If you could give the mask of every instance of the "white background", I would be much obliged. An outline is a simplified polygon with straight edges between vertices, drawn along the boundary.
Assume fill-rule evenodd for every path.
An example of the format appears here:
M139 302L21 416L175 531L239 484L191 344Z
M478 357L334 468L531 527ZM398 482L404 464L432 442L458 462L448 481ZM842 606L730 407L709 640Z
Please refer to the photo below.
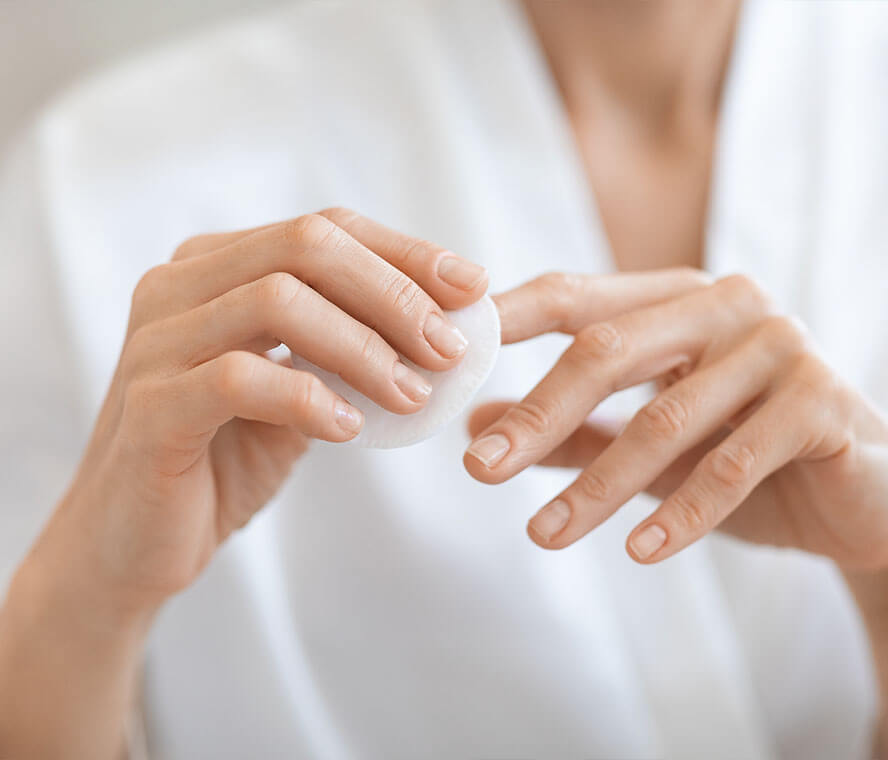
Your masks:
M159 43L188 33L202 26L278 4L281 0L174 0L157 1L143 0L0 0L0 154L12 135L26 124L31 115L56 92L77 79L118 59L148 49Z

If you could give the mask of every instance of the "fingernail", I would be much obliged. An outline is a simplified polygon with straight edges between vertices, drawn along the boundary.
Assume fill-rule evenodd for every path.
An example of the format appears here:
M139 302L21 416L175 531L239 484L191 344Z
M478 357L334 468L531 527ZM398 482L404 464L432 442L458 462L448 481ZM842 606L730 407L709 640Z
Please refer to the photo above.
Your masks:
M471 443L466 452L476 458L489 468L493 467L501 461L506 455L510 448L510 441L505 435L499 434L492 434L479 439Z
M563 530L571 517L571 509L565 501L559 499L552 502L543 507L530 521L530 526L536 534L547 541Z
M486 269L460 257L449 255L439 261L437 272L439 277L446 283L458 289L469 291L479 284L486 275Z
M429 396L432 390L431 384L418 374L400 362L396 362L393 368L393 378L396 385L407 398L414 402L421 402L426 400Z
M666 531L658 525L653 524L646 527L635 535L630 540L630 546L638 559L646 559L652 555L665 544L667 536Z
M429 313L424 326L423 333L427 341L438 353L447 358L453 358L463 353L468 345L467 341L461 332L454 326L435 313Z
M337 399L334 405L334 413L336 422L338 426L347 432L352 433L357 433L361 430L363 423L363 415L360 410L352 406L342 399Z

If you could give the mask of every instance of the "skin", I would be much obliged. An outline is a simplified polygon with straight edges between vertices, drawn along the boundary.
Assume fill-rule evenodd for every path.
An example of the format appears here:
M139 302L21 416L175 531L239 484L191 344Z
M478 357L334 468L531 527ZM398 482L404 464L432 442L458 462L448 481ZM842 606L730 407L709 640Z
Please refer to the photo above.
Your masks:
M387 409L405 415L422 408L430 394L426 382L399 362L397 351L426 369L447 370L458 364L467 344L441 312L475 303L488 287L485 270L435 245L403 235L346 209L330 209L264 228L195 238L183 244L170 262L147 272L135 291L126 342L116 372L76 478L14 578L0 617L0 750L3 757L112 758L122 752L124 722L131 706L144 640L156 611L174 594L192 583L227 536L245 524L273 495L313 437L338 443L352 439L362 427L362 415L314 376L271 361L264 353L283 342L298 354L331 371Z
M681 2L525 0L560 91L619 270L665 270L600 278L552 273L498 297L506 344L551 331L571 333L575 341L543 381L521 401L484 405L472 415L465 467L481 482L500 484L533 463L580 468L579 478L528 521L528 537L545 549L561 549L582 538L640 490L650 492L663 503L627 536L627 551L637 562L656 564L717 527L752 542L792 546L833 558L842 571L868 630L884 706L888 682L888 428L885 416L823 362L802 324L778 314L756 283L742 276L713 282L700 272L704 223L719 107L739 5L735 0ZM661 392L619 431L587 421L587 415L613 391L647 380L656 380ZM882 710L874 753L884 757L888 723Z
M583 471L555 511L567 521L553 531L552 508L531 520L528 533L543 548L561 548L579 540L635 493L646 489L665 501L629 538L630 555L654 564L719 526L751 540L798 546L833 557L846 568L880 656L888 615L881 575L888 528L885 420L821 361L801 326L774 313L766 294L744 277L714 282L698 271L715 117L735 12L734 3L529 2L527 5L565 102L620 270L652 270L604 277L550 274L497 297L507 344L553 330L575 335L572 347L523 401L486 405L472 415L473 443L464 461L471 475L496 484L535 464L576 467ZM194 581L221 542L267 502L312 440L347 441L360 429L361 415L312 376L272 362L263 354L282 341L395 412L411 413L427 398L418 380L397 367L395 349L428 369L448 369L460 361L460 338L430 316L477 301L487 288L486 273L433 244L418 241L340 208L259 229L194 238L182 245L171 262L149 272L136 290L125 348L86 453L71 487L15 576L0 617L0 755L20 757L112 758L120 754L144 641L154 616L168 598ZM588 413L614 389L655 378L664 389L620 434L585 420ZM643 529L661 528L664 544L644 555ZM645 226L624 215L626 207L660 209ZM481 442L493 435L509 444L495 462Z
M702 265L704 219L708 205L712 155L722 91L739 7L737 0L623 0L528 0L525 4L560 93L618 269L626 271Z
M582 538L636 494L647 489L664 501L628 536L627 549L633 558L647 564L669 558L718 526L751 542L792 546L829 557L851 570L877 570L888 564L888 421L864 398L842 381L820 358L800 322L775 313L766 295L748 277L734 276L711 283L696 270L669 270L641 275L603 276L549 275L497 297L511 330L503 337L509 343L553 330L575 335L572 344L545 377L523 400L507 407L484 407L474 416L475 425L494 417L477 435L464 457L468 472L485 483L501 483L540 461L582 469L576 480L534 516L527 527L530 538L545 549L561 549ZM602 400L619 389L658 379L664 388L616 434L584 420ZM663 297L667 281L673 292Z

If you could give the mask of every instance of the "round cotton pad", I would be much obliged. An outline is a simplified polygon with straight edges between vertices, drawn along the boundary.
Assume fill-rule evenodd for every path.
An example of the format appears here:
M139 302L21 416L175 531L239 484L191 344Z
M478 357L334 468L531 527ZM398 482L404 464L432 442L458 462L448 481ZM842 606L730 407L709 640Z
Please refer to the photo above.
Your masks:
M363 429L350 443L360 446L374 448L392 448L408 446L430 437L462 412L488 377L495 363L501 342L500 325L496 305L486 296L465 309L447 312L448 319L461 330L469 343L460 363L453 369L443 372L435 372L421 368L402 356L402 361L429 381L432 386L431 396L423 409L413 414L401 415L389 412L346 384L339 376L319 368L298 356L293 356L290 360L296 369L312 371L333 390L345 398L365 414Z

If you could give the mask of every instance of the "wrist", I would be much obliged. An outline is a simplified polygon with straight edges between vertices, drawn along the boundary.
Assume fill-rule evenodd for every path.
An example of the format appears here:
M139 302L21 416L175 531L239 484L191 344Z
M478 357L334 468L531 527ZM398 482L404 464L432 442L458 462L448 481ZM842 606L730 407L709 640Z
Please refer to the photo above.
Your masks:
M152 610L119 604L87 573L75 554L52 552L45 533L16 571L0 614L0 744L15 757L118 757L124 742L124 724L135 694L144 643L153 615Z
M71 526L60 508L17 570L10 586L7 605L16 605L37 625L61 625L68 635L105 644L116 642L141 646L159 605L145 600L118 587L102 571L95 552L87 541Z

